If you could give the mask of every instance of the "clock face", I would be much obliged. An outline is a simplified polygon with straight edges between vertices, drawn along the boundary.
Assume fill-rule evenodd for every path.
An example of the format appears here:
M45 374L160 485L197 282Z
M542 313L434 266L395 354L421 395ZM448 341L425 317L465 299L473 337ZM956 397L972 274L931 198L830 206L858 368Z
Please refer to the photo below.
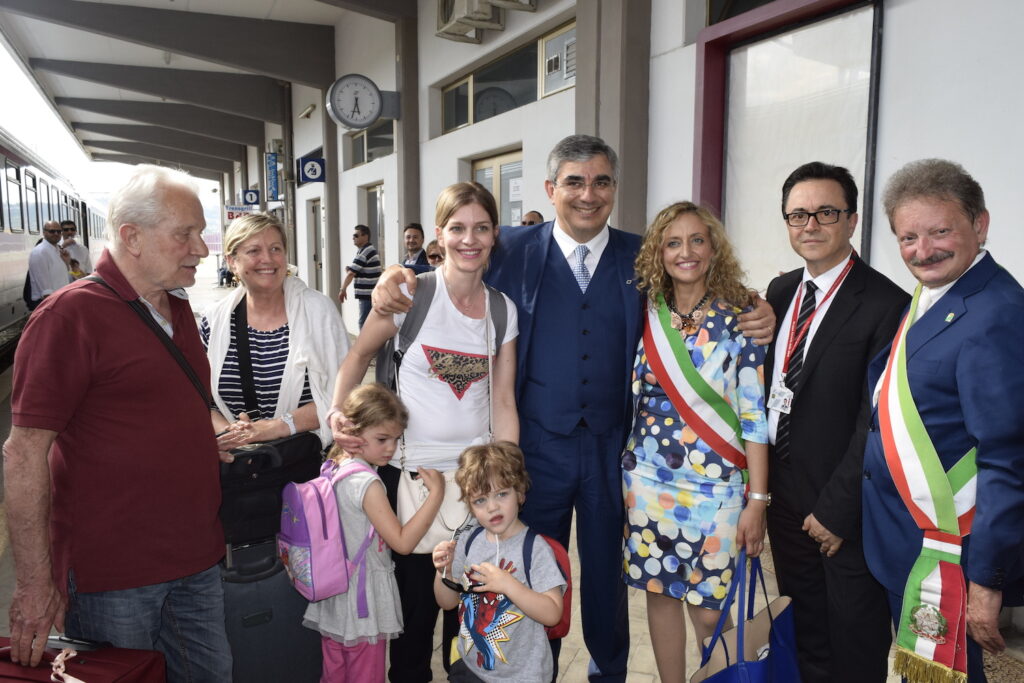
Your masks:
M363 129L373 124L380 116L382 109L382 95L375 83L367 77L355 73L340 78L328 89L326 106L329 114L336 122L350 129Z

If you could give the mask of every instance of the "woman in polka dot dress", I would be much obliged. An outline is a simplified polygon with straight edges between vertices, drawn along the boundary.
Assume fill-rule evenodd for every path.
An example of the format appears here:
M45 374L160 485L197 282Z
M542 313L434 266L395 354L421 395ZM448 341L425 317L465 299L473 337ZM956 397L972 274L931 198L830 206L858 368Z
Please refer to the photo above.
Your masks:
M766 501L745 499L744 468L749 470L750 492L767 493L767 424L764 410L763 365L765 352L736 330L737 316L749 303L749 294L740 280L742 273L719 221L705 209L683 201L663 210L648 229L636 262L639 285L649 297L643 340L639 345L632 386L636 404L633 428L622 458L624 494L627 512L624 576L627 585L646 591L649 630L661 680L685 680L685 628L682 603L690 614L699 643L713 631L736 568L738 549L744 545L749 555L757 556L763 548Z

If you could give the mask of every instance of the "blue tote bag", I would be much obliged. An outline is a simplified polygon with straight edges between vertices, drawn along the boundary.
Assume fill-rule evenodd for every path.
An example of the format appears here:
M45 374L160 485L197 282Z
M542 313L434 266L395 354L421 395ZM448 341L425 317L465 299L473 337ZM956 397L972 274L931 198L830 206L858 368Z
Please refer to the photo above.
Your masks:
M791 598L782 595L769 603L760 558L752 558L748 566L745 550L741 549L737 562L738 581L732 582L716 629L703 651L701 667L690 679L690 683L800 683ZM739 588L738 625L722 632ZM754 602L758 581L768 605L755 615Z

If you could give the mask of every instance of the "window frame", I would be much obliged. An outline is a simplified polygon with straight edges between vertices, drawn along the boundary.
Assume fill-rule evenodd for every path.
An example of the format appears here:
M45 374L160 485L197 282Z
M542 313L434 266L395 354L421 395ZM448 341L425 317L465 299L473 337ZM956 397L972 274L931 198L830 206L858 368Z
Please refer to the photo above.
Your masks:
M395 153L396 150L394 142L397 133L394 119L383 119L366 128L359 131L355 132L350 135L351 152L351 163L349 168L355 168L389 156ZM367 133L390 124L392 128L392 147L390 152L374 159L368 159L368 143L369 135ZM357 148L362 150L362 161L356 161L356 152Z

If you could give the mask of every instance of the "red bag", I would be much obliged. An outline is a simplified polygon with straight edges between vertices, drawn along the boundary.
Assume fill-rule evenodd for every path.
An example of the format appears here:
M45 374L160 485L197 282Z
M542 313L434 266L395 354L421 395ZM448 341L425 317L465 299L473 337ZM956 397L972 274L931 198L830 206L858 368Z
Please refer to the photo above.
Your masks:
M10 658L10 638L0 637L0 681L63 681L65 676L68 683L75 679L89 683L166 683L166 672L164 658L161 652L110 647L81 651L61 657L62 650L47 648L39 666L31 667L14 664ZM58 670L62 664L64 669Z

